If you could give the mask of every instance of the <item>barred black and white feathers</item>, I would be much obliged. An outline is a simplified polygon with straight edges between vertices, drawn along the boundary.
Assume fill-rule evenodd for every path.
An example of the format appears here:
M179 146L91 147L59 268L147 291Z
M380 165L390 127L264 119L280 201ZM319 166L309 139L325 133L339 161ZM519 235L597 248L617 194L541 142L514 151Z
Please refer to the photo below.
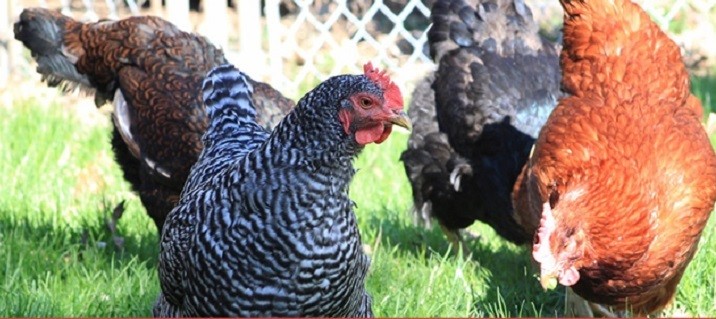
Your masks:
M220 66L210 72L204 83L204 99L211 122L204 136L205 149L194 167L177 206L169 215L162 235L159 272L162 291L154 310L156 316L298 316L363 317L372 316L370 298L364 286L370 260L363 252L348 187L354 174L353 159L363 148L354 136L371 118L357 118L361 111L353 108L355 101L391 103L384 94L400 94L382 75L343 75L329 79L307 94L270 134L256 123L251 94L252 88L242 73L231 66ZM386 112L398 114L397 106L392 107ZM346 125L352 118L357 124ZM368 125L372 133L377 127Z
M250 151L257 147L265 141L269 134L265 128L257 124L257 112L252 99L253 87L249 79L232 65L226 63L210 71L203 83L203 97L209 122L207 129L202 138L204 147L199 160L192 169L184 187L185 191L193 188L204 181L204 179L215 174L237 158L243 157Z

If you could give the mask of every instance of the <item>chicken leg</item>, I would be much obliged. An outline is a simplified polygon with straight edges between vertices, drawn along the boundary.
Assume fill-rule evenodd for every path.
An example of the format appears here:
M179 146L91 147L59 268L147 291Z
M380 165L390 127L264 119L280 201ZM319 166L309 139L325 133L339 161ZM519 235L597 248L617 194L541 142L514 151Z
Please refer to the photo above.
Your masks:
M466 229L449 229L440 222L440 227L445 234L449 242L451 243L453 251L457 254L458 253L458 249L462 249L462 254L464 259L468 259L472 256L472 251L468 248L464 236L471 240L479 239L481 235L473 233Z
M445 234L449 242L451 243L453 251L457 254L459 249L463 250L462 251L462 255L464 259L468 259L468 257L471 253L469 249L466 246L463 239L461 233L460 235L459 229L449 229L441 223L440 225L442 230Z

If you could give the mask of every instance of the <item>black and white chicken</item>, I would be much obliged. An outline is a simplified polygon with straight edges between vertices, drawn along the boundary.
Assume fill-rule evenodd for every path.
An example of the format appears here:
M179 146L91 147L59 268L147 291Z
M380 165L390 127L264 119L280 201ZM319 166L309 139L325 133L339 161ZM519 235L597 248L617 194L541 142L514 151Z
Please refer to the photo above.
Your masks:
M382 143L390 135L393 125L410 126L399 89L386 75L368 64L363 75L341 75L330 78L305 95L271 133L256 123L256 113L251 98L252 88L246 77L231 65L223 65L211 71L204 83L204 98L210 122L203 139L205 147L189 177L177 206L169 215L162 235L159 272L162 291L154 310L156 316L287 316L372 317L371 298L364 288L370 259L364 254L348 189L354 174L353 161L367 143Z

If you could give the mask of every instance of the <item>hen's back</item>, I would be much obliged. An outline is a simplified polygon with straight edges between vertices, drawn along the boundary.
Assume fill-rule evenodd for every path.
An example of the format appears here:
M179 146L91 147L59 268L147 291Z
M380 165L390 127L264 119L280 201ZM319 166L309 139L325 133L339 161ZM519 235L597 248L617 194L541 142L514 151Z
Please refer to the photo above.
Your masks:
M495 0L477 1L453 0L436 2L432 12L433 26L429 33L431 53L435 62L439 64L434 86L438 120L442 131L447 133L451 143L460 154L471 158L485 151L475 146L485 126L502 121L506 117L521 132L534 139L561 95L559 88L560 72L558 60L559 47L541 36L530 10L522 0Z
M205 147L193 168L182 193L182 199L169 215L162 233L159 263L159 275L162 291L154 308L154 316L186 316L199 313L220 313L224 311L218 303L199 303L196 290L219 286L218 280L223 275L210 276L197 263L202 262L218 273L223 266L220 254L224 248L222 238L212 238L213 232L230 227L225 223L230 217L216 217L220 214L236 211L235 219L240 220L247 217L242 215L240 197L225 193L230 190L231 181L241 177L238 169L230 170L231 164L239 162L250 152L266 140L268 132L256 123L256 111L252 99L253 88L245 75L230 65L217 67L208 75L203 87L203 98L206 102L208 118L212 119L203 137ZM230 300L231 296L216 295L214 289L201 292L210 296L212 300ZM197 238L197 232L207 237Z

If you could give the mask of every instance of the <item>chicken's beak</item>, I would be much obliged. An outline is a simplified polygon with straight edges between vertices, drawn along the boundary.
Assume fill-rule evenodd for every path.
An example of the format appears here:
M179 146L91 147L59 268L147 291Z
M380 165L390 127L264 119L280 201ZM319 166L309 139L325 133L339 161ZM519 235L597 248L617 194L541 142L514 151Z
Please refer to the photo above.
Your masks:
M557 275L555 274L540 274L540 283L542 287L545 291L550 290L552 290L556 288L558 283Z
M412 126L412 124L407 114L403 111L398 111L400 112L395 113L389 120L390 123L403 127L409 130L411 130Z

